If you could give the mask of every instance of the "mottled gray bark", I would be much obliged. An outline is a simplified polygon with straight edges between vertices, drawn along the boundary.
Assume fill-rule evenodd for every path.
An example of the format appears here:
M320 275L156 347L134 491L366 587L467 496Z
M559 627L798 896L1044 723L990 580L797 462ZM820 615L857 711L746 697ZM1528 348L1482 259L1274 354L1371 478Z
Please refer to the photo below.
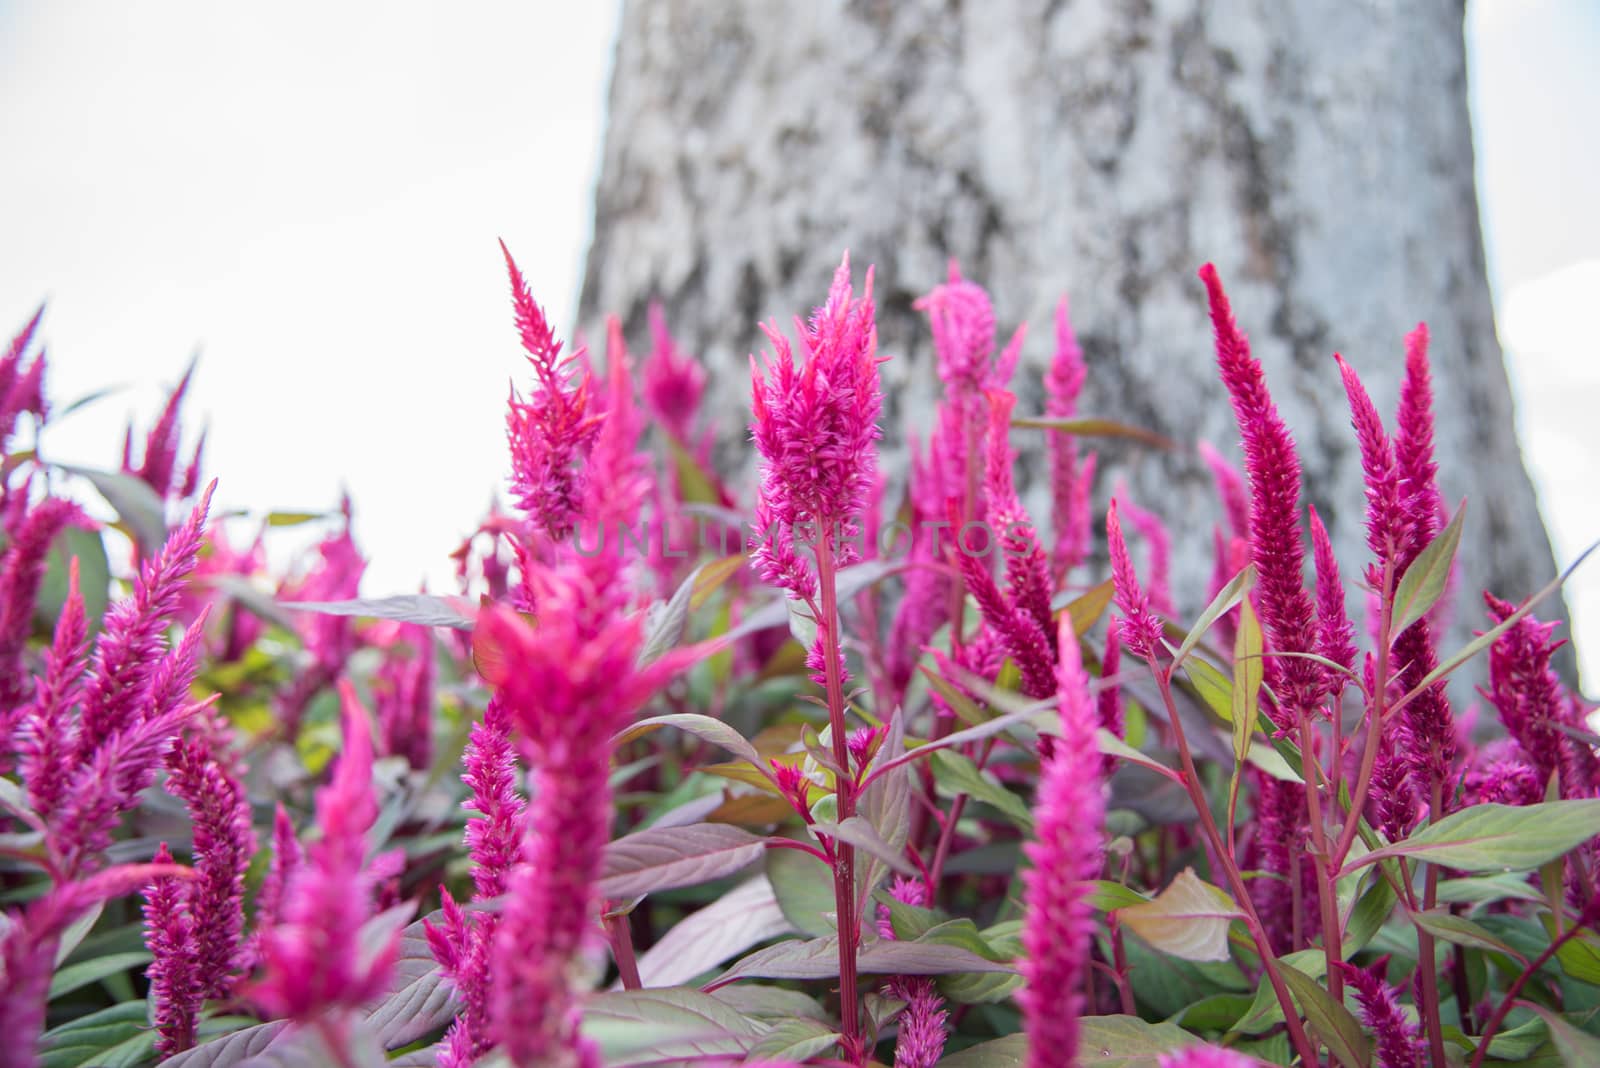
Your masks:
M903 464L905 431L927 429L938 390L925 323L910 303L943 277L948 256L993 293L1003 335L1023 319L1033 327L1016 383L1020 413L1041 410L1040 375L1052 349L1051 309L1067 292L1091 370L1082 408L1149 427L1187 444L1203 437L1237 456L1237 431L1215 371L1198 265L1215 261L1303 454L1308 495L1330 527L1350 578L1364 562L1360 465L1332 353L1341 351L1361 373L1382 411L1394 411L1406 332L1424 318L1433 330L1440 462L1447 499L1471 498L1456 637L1481 618L1476 589L1521 598L1552 576L1552 556L1519 451L1484 271L1467 107L1461 0L1222 0L885 0L881 2L629 0L624 10L581 314L592 330L603 311L621 314L630 337L642 339L646 302L660 297L679 339L712 367L714 407L732 439L749 402L745 354L759 348L756 321L802 313L819 300L844 247L858 265L876 263L886 390L886 464ZM1175 528L1177 599L1191 611L1200 605L1211 566L1210 527L1220 514L1203 467L1193 456L1103 444L1099 506L1119 478ZM1015 431L1026 478L1042 471L1043 437Z

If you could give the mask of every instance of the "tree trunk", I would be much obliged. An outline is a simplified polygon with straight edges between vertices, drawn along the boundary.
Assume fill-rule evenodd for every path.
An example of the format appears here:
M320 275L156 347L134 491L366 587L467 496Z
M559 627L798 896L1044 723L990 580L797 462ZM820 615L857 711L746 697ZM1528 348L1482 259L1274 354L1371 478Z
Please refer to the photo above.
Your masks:
M907 433L926 434L939 390L926 323L910 304L944 277L948 256L992 292L1003 338L1021 320L1033 327L1015 382L1019 413L1040 412L1054 303L1066 292L1090 369L1082 410L1142 425L1186 444L1205 438L1236 457L1238 435L1215 369L1198 265L1215 261L1303 456L1307 495L1329 525L1348 577L1364 567L1363 493L1357 449L1332 352L1346 355L1384 412L1394 412L1406 332L1423 319L1432 329L1441 481L1449 503L1470 497L1454 639L1481 623L1480 588L1518 600L1551 578L1552 556L1520 456L1484 271L1468 116L1461 0L1363 4L1266 0L863 0L855 2L628 0L624 10L581 314L593 335L601 312L619 313L630 338L643 339L647 302L659 297L678 340L711 368L711 405L728 440L748 409L747 353L760 349L756 321L804 313L821 298L842 250L877 268L888 471L903 470ZM1205 469L1194 455L1101 442L1100 506L1119 479L1174 527L1176 599L1191 614L1203 601L1218 508ZM1013 432L1037 517L1044 445L1040 431Z

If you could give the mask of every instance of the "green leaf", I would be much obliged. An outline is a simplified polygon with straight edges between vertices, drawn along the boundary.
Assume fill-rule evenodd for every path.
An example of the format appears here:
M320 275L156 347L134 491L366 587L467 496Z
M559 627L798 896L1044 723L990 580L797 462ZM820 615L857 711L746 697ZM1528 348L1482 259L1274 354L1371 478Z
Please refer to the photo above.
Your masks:
M901 874L912 875L914 870L897 849L883 840L874 827L860 816L852 816L839 823L825 820L815 820L811 828L818 833L826 835L855 848L858 857L868 857ZM865 891L869 893L876 887L868 886Z
M152 958L148 951L112 954L72 964L58 970L52 980L48 997L53 999L134 967L147 964Z
M1394 891L1387 879L1379 878L1361 895L1351 913L1341 945L1344 957L1348 959L1367 945L1377 933L1392 912L1397 899Z
M1011 427L1027 429L1042 429L1079 436L1097 436L1130 438L1161 449L1169 450L1175 447L1172 441L1151 431L1103 418L1076 417L1013 417Z
M1224 722L1233 722L1233 682L1214 666L1203 658L1193 657L1185 663L1184 670L1197 693L1209 708Z
M103 616L109 604L111 581L109 564L101 532L84 530L69 525L59 533L50 548L35 607L35 623L47 629L53 629L64 608L69 590L70 561L78 559L80 594L83 600L85 615L92 630Z
M90 482L114 510L141 546L148 552L153 552L164 543L166 536L164 504L160 496L146 483L134 475L62 464L57 464L62 470L84 478Z
M765 861L766 871L782 914L797 930L815 937L824 937L836 933L836 906L832 871L826 863L811 854L790 848L769 849Z
M1547 1024L1551 1039L1560 1055L1566 1068L1592 1068L1600 1063L1600 1039L1581 1031L1562 1016L1540 1005L1532 1004L1532 1008Z
M1471 920L1443 911L1410 913L1410 919L1420 929L1426 931L1439 939L1461 946L1506 954L1524 965L1528 963L1526 958L1511 946Z
M1026 1061L1027 1051L1026 1035L1017 1033L978 1044L944 1057L938 1061L938 1068L1022 1068Z
M750 1057L768 1060L800 1062L836 1046L841 1036L828 1025L811 1018L794 1018L780 1021L751 1048Z
M1183 662L1215 623L1234 606L1244 601L1255 582L1256 572L1254 564L1250 564L1233 577L1216 595L1201 614L1180 645L1174 656L1173 667Z
M1600 986L1600 948L1589 931L1584 930L1566 941L1557 951L1557 961L1566 975L1585 983ZM1540 920L1553 941L1559 934L1555 919L1550 913L1541 913Z
M1149 902L1150 898L1128 887L1109 880L1094 880L1082 885L1087 888L1086 901L1098 911L1108 911L1140 905Z
M620 838L608 844L598 891L602 897L613 900L628 900L656 891L696 885L734 874L759 860L765 851L766 839L729 824L702 823L685 826L648 828Z
M939 992L948 1000L964 1004L992 1003L1007 999L1022 983L1021 975L989 972L975 973L942 974L937 980ZM954 946L994 963L1009 963L1010 956L991 943L969 918L962 917L937 924L918 938L916 943Z
M1114 599L1115 589L1113 580L1108 579L1075 597L1066 597L1061 605L1052 603L1052 611L1066 610L1071 621L1075 636L1082 638L1104 614Z
M1600 823L1600 798L1545 802L1529 806L1481 804L1454 813L1395 844L1370 852L1349 866L1348 870L1389 857L1406 856L1471 872L1502 872L1531 870L1591 839Z
M1283 1008L1267 975L1262 975L1250 1010L1235 1026L1233 1034L1260 1034L1284 1021ZM1326 957L1321 949L1310 949L1289 953L1279 958L1281 972L1296 970L1315 979L1326 975Z
M1171 1023L1149 1023L1137 1017L1122 1015L1085 1016L1080 1020L1079 1063L1096 1068L1154 1068L1161 1056L1185 1047L1200 1044L1200 1040ZM1027 1044L1025 1035L1017 1033L974 1046L941 1059L937 1068L1021 1068L1026 1062Z
M1250 995L1226 993L1213 995L1199 1000L1188 1006L1170 1021L1192 1031L1211 1032L1225 1032L1232 1028L1251 1007L1253 1000Z
M1249 752L1255 727L1264 675L1262 628L1248 599L1239 602L1240 615L1235 644L1232 702L1232 736L1234 756L1237 764L1242 764Z
M603 992L587 998L583 1006L582 1032L599 1045L607 1064L632 1063L645 1057L652 1063L707 1057L739 1056L747 1053L761 1034L761 1029L722 1001L690 988L661 988L644 990Z
M1427 613L1444 593L1460 539L1466 508L1464 500L1446 527L1419 553L1403 575L1395 592L1392 611L1391 636L1397 638Z
M1443 904L1464 904L1479 906L1506 900L1533 901L1543 900L1542 895L1529 885L1525 876L1512 874L1499 874L1440 880L1437 890L1437 900Z
M1243 915L1225 893L1199 879L1191 869L1186 869L1154 900L1117 910L1117 920L1153 947L1169 955L1190 961L1224 961L1229 959L1227 935L1230 922Z
M1291 966L1282 970L1284 981L1303 1012L1309 1026L1345 1068L1367 1068L1370 1056L1369 1042L1360 1025L1346 1008L1335 1000L1318 982Z
M1131 747L1104 728L1097 728L1096 735L1099 752L1146 768L1175 781L1179 781L1179 776L1175 771L1140 751Z
M710 475L702 468L694 456L678 441L669 435L667 443L676 476L679 499L684 503L715 505L721 504L721 498Z
M887 869L904 865L903 853L910 834L910 769L902 764L877 774L903 754L905 747L903 710L897 707L891 714L886 732L871 760L863 780L868 783L857 801L857 814L885 850L881 855L876 852L876 843L868 851L874 855L873 862L858 867L857 902L859 908L887 873Z
M275 510L268 513L265 518L266 524L270 527L291 527L332 517L333 513L308 511Z
M977 767L971 759L955 751L946 749L932 754L931 763L936 782L945 788L949 795L965 794L976 800L990 805L1002 812L1013 824L1025 831L1031 831L1034 823L1031 810L1023 800Z

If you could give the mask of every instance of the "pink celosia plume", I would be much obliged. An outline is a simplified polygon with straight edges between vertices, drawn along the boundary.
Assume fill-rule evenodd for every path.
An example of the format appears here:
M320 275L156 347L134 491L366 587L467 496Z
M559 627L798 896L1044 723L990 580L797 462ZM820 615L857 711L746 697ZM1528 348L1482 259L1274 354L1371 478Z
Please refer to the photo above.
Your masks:
M1292 438L1267 389L1261 364L1251 355L1248 340L1237 325L1216 269L1208 263L1198 272L1207 289L1220 377L1230 396L1243 443L1250 489L1249 540L1257 572L1256 601L1270 650L1283 653L1313 653L1316 641L1314 607L1302 574L1305 551L1300 525L1300 463ZM1307 659L1292 657L1269 661L1280 700L1288 709L1312 712L1319 708L1326 693L1325 671Z
M250 988L251 997L269 1013L301 1023L362 1006L385 989L399 946L394 935L375 947L362 945L361 928L373 914L374 873L367 867L368 832L379 812L372 781L373 749L368 717L348 681L340 685L343 746L330 782L316 792L316 815L323 836L310 847L304 860L289 875L277 923L263 933L259 947L265 975Z
M1113 497L1108 510L1106 524L1116 603L1124 615L1118 632L1122 643L1131 653L1143 659L1152 659L1161 647L1162 625L1140 583L1128 551L1121 524L1118 501Z
M1074 1062L1078 1050L1079 1018L1085 1007L1084 991L1094 936L1093 909L1085 897L1085 883L1099 875L1105 804L1096 734L1097 716L1070 621L1064 617L1059 630L1058 686L1061 734L1042 766L1035 809L1037 840L1024 847L1033 866L1024 872L1023 958L1019 963L1026 984L1017 995L1029 1039L1028 1068L1049 1068Z

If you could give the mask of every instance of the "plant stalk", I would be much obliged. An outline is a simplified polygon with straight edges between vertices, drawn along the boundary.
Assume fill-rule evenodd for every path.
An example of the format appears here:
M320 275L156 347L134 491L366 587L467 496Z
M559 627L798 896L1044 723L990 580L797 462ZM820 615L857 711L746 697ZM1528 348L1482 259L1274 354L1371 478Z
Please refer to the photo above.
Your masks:
M821 605L820 636L823 644L824 670L833 754L839 770L835 776L838 820L842 823L855 814L855 783L850 765L843 685L839 664L839 619L831 523L824 523L816 548ZM841 1025L846 1055L858 1058L863 1048L859 1015L856 962L860 931L854 909L855 893L854 850L851 845L837 840L833 867L835 900L839 942Z

